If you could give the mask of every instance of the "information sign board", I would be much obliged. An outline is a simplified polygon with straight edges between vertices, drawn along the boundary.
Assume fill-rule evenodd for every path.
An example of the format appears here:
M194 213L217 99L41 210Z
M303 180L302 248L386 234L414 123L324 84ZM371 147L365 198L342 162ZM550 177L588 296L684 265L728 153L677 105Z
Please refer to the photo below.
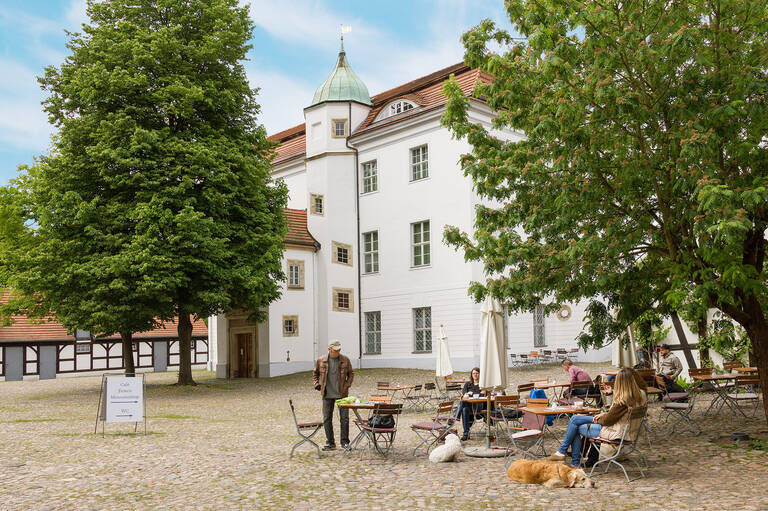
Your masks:
M144 420L143 413L143 378L131 377L109 376L106 380L105 411L104 420L111 423L116 422L139 422Z

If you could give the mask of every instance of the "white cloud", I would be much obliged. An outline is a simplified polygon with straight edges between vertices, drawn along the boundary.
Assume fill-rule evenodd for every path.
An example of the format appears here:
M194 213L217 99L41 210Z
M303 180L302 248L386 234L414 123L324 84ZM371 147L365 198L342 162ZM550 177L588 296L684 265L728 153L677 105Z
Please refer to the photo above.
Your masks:
M16 148L40 150L47 147L52 128L47 121L47 115L43 112L40 103L44 96L36 80L35 71L17 62L0 57L0 69L4 70L3 79L0 83L0 143Z
M250 10L251 18L257 26L264 30L277 39L294 44L303 45L309 48L320 48L326 50L338 48L340 29L341 24L352 26L354 35L362 38L371 39L377 38L381 35L380 31L358 17L352 17L335 13L325 8L324 3L316 0L243 0L241 4L250 4Z
M250 62L246 64L246 71L251 87L259 87L260 91L257 100L261 106L261 112L259 120L271 134L302 123L304 121L303 114L303 108L309 105L315 90L313 86L295 78L274 70L262 69Z
M66 13L66 19L68 26L67 28L72 31L81 31L81 25L90 22L86 12L87 6L87 0L71 0Z

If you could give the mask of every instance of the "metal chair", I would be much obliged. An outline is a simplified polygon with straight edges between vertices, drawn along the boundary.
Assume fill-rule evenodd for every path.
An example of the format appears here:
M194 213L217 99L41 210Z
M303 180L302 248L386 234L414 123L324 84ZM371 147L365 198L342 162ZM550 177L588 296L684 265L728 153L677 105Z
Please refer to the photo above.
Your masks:
M638 438L640 433L643 429L643 423L646 419L647 407L635 407L628 410L627 417L622 432L621 437L617 440L609 440L601 438L594 438L588 443L584 443L591 448L600 448L601 445L608 445L614 447L615 451L610 456L600 457L596 463L592 466L589 476L591 477L598 465L605 462L605 474L612 464L621 468L628 482L632 481L621 461L626 462L625 458L634 462L640 473L640 477L645 477L644 473L640 464L636 459L628 458L631 454L637 454L641 459L647 469L648 465L646 458L638 449ZM641 421L635 428L631 428L632 421ZM582 456L582 461L587 457Z
M371 413L365 423L359 426L363 432L368 443L369 449L374 451L381 456L386 458L390 454L396 435L399 418L403 410L403 404L380 403L376 403ZM385 416L392 415L394 422L394 427L380 427L371 422L374 416Z
M423 387L424 391L423 395L422 404L426 407L431 406L433 402L439 403L443 401L440 396L438 392L436 384L432 382L426 382Z
M420 442L413 450L414 457L420 448L425 448L428 455L432 448L442 441L450 433L456 433L456 429L453 427L455 423L454 413L455 403L452 401L446 401L438 404L435 414L432 418L432 421L418 422L410 427L420 440Z
M311 440L320 430L323 426L323 422L321 421L299 423L296 418L295 409L291 399L289 399L289 403L291 410L298 435L301 437L301 440L292 446L290 457L291 459L296 448L307 442L313 445L316 449L319 458L322 458L321 451L318 444Z

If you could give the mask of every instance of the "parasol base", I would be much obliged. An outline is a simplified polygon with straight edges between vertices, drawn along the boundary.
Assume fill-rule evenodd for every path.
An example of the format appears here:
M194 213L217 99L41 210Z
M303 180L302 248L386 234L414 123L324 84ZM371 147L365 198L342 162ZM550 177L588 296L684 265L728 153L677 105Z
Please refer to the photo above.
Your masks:
M470 457L487 458L493 458L504 457L507 449L498 449L488 448L484 446L482 447L468 447L463 450L465 455Z

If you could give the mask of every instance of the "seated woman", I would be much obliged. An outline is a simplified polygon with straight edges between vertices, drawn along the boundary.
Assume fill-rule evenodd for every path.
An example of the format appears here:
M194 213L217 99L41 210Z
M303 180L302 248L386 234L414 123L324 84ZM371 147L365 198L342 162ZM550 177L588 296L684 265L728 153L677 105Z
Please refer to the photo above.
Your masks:
M468 403L461 400L455 416L455 418L461 417L462 421L463 433L461 440L465 441L469 439L469 432L474 422L476 412L485 408L485 403ZM479 383L480 370L478 366L471 370L471 376L470 381L466 382L462 389L462 398L472 394L481 394Z
M638 384L638 380L631 368L623 368L618 373L614 384L613 395L613 404L607 413L599 414L594 416L580 415L571 416L563 442L557 452L548 458L556 461L564 459L569 448L572 450L572 466L578 466L581 458L582 437L595 438L599 437L608 440L618 439L621 435L629 408L641 406L647 406L647 398L645 393ZM639 421L636 425L631 423L630 428L640 427ZM635 431L629 431L630 436Z

